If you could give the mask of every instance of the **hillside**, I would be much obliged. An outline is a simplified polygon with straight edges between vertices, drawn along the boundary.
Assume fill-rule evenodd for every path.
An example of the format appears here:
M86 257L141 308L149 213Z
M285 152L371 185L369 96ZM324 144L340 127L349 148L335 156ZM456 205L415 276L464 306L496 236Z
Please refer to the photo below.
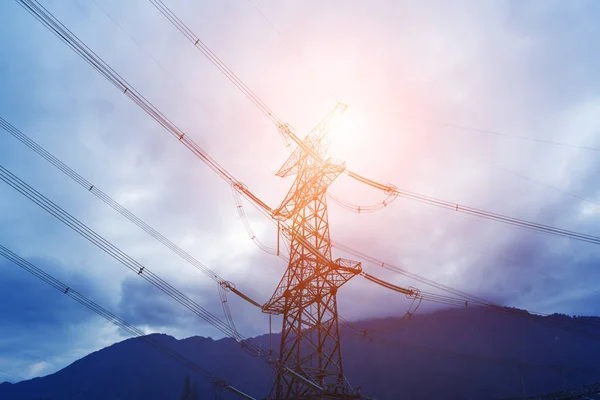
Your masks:
M343 350L346 374L353 385L361 387L364 395L379 399L490 399L522 396L523 388L527 396L562 389L561 372L567 387L600 381L600 366L597 362L600 351L600 318L578 318L560 317L564 323L548 323L548 318L536 317L521 318L501 313L469 309L452 309L414 316L408 323L395 319L361 321L358 325L375 330L386 328L390 333L361 336L343 329ZM184 367L167 358L140 339L129 339L88 355L54 374L14 384L4 383L0 386L0 400L54 400L75 399L98 400L178 400L188 371ZM238 388L258 398L266 396L273 377L263 362L246 355L232 339L214 340L197 336L179 340L166 335L154 335L167 345L227 380ZM216 389L204 379L193 374L189 376L198 386L199 398L214 398ZM267 349L268 336L253 339ZM223 398L235 398L225 393Z

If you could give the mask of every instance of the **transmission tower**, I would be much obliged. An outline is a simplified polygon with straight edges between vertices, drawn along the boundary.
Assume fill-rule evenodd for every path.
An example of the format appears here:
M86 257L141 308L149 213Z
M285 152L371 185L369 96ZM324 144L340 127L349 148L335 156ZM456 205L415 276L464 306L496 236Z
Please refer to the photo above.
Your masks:
M288 222L290 227L286 234L290 239L290 251L289 264L272 297L263 307L264 312L283 315L283 322L280 347L280 361L294 370L292 375L283 371L278 374L270 396L276 400L287 399L357 399L361 397L359 393L351 388L344 375L340 342L337 307L337 290L350 279L361 272L360 263L343 259L332 260L326 196L326 190L345 169L345 163L336 163L324 158L327 149L326 132L331 120L344 111L345 106L339 105L308 134L301 145L297 147L277 173L281 177L296 175L292 186L283 201L273 213L275 218ZM283 124L280 128L285 137L289 137L289 127Z

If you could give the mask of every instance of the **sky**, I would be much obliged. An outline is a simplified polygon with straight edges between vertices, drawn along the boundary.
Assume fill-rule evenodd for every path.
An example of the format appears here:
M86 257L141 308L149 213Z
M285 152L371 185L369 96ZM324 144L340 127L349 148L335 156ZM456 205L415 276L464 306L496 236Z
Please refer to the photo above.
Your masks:
M593 1L346 1L342 2L245 0L199 1L167 0L166 4L280 117L304 137L339 101L350 106L332 133L330 154L354 171L384 183L453 202L584 233L600 236L600 151L541 143L547 141L600 149L600 80L596 77L600 66L600 3ZM15 2L1 2L0 7L0 115L173 242L262 304L269 299L286 267L285 262L261 251L250 239L238 214L230 187ZM547 313L600 315L600 251L594 245L522 230L399 198L377 213L355 214L332 203L328 204L332 239L423 276L506 305ZM274 175L288 155L275 126L146 0L42 0L43 5L248 188L274 208L283 199L292 181ZM163 332L182 338L194 335L221 337L216 331L2 182L0 189L0 243L146 332ZM17 381L53 373L86 354L126 338L125 334L3 258L0 262L0 380ZM0 130L0 164L219 317L223 315L216 284L61 173L5 132ZM338 293L340 315L351 320L405 314L409 301L357 277ZM229 302L236 325L246 337L268 332L268 317L231 294ZM330 193L355 205L382 202L383 194L342 176L330 187ZM243 206L258 237L269 246L277 244L276 229L246 201ZM432 289L364 263L363 270L399 285ZM475 128L538 140L524 140L472 130ZM334 249L334 257L351 257Z

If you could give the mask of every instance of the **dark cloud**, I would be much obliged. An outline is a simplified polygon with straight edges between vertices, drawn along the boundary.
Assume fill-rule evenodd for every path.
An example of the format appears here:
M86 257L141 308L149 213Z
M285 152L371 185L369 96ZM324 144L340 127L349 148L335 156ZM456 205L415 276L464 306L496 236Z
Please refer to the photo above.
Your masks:
M245 81L301 132L306 132L330 106L306 76L312 63L343 101L360 103L373 112L363 138L348 138L356 152L349 152L348 165L378 179L433 196L560 227L600 235L597 211L582 212L582 201L543 184L563 189L598 203L600 167L596 154L465 132L446 126L407 122L403 117L456 122L513 134L571 143L598 144L596 113L591 112L600 92L596 75L600 62L595 26L600 11L594 2L462 2L460 7L440 0L427 5L393 4L365 9L358 2L343 9L331 6L312 3L271 5L268 11L309 62L290 61L268 30L242 9L223 10L193 3L184 6L189 15L202 15L194 26ZM259 302L268 301L285 269L285 261L265 255L238 239L243 231L227 186L194 156L13 3L1 6L0 62L0 93L0 113L117 200ZM351 215L330 205L332 238L427 277L504 304L571 313L598 313L598 251L591 245L523 231L406 200L398 200L377 214ZM285 158L274 128L211 66L188 48L157 13L135 4L108 10L171 71L167 74L91 5L67 10L55 5L62 20L228 169L274 207L283 197L292 181L271 176ZM133 324L178 333L219 335L203 321L165 295L118 265L2 184L1 244L11 245ZM0 162L20 176L218 316L223 317L216 284L200 276L137 229L10 138L0 135ZM90 343L69 344L64 337L84 337L83 328L93 317L70 300L19 272L2 272L0 286L4 348L33 349L43 359ZM357 278L340 290L340 313L348 319L404 314L410 301ZM230 292L227 299L239 330L248 335L267 331L265 315ZM356 202L381 200L359 185L346 184L342 176L335 195ZM428 290L423 284L365 264L364 269L398 284ZM275 231L269 226L260 238L273 244ZM218 22L238 27L224 35ZM55 369L69 360L51 361ZM334 249L334 256L354 258ZM185 85L183 89L170 78L175 77ZM358 20L362 33L355 39ZM11 37L21 37L18 47ZM307 31L305 20L314 21Z
M85 326L97 326L100 318L70 298L4 258L0 258L0 324L1 328L0 343L0 367L14 380L20 380L51 372L57 368L65 366L65 361L70 361L73 353L73 345L76 344L90 350L95 349L86 342ZM73 281L79 285L77 289L82 293L93 292L86 296L93 296L95 286L80 274L68 272ZM64 271L54 263L43 260L35 260L33 263L40 268L56 275L64 275ZM83 337L79 337L79 332L83 333Z
M12 326L29 326L41 330L60 325L69 320L76 322L84 318L89 318L89 314L79 306L58 291L6 259L2 257L0 261L0 291L3 295L3 300L0 304L0 323L3 327ZM37 263L46 270L55 270L48 263Z

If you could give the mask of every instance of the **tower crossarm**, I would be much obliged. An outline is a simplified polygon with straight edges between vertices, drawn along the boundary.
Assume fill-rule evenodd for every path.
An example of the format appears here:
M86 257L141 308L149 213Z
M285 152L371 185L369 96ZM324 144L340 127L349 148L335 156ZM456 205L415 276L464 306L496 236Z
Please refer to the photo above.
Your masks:
M309 202L313 201L326 191L329 186L337 177L345 171L345 163L337 164L329 162L315 165L310 170L304 169L298 173L304 176L297 178L279 207L273 211L273 216L277 219L284 220L288 220Z
M340 258L334 261L330 261L329 266L319 271L315 270L308 277L298 273L294 270L288 269L280 281L275 292L269 301L261 307L263 312L276 315L284 313L287 307L294 302L303 301L303 305L307 307L317 302L319 296L331 294L336 294L337 290L354 276L362 273L361 263L350 260ZM317 289L310 284L323 275L326 275L331 283L328 287Z

